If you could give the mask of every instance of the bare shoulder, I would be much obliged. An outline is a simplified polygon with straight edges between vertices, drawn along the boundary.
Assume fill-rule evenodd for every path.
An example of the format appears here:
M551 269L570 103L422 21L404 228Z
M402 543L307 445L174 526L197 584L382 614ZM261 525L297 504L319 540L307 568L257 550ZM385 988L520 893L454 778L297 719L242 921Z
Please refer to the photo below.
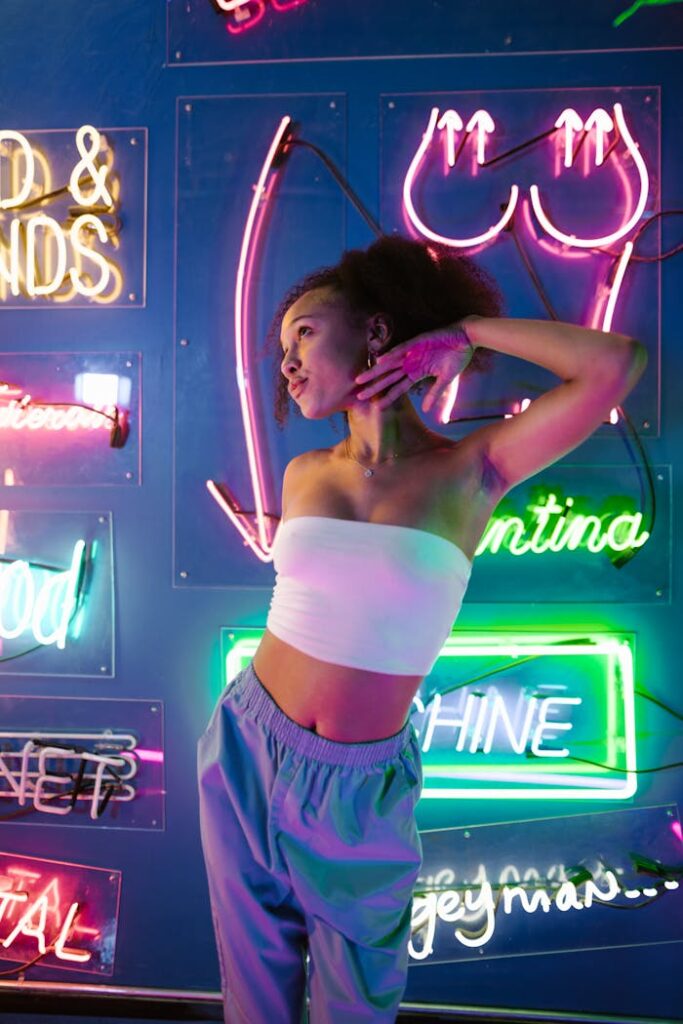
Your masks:
M283 477L282 492L282 514L285 515L289 496L305 482L309 480L329 462L332 450L328 448L310 450L293 457L286 465Z

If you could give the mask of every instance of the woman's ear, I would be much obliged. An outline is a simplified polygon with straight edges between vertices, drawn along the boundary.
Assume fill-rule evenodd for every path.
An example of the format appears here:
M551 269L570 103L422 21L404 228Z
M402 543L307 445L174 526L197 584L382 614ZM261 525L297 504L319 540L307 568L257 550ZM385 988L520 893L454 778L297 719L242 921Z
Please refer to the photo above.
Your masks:
M391 319L387 314L379 313L369 318L368 323L368 346L376 356L385 350L391 339L393 332L393 324Z

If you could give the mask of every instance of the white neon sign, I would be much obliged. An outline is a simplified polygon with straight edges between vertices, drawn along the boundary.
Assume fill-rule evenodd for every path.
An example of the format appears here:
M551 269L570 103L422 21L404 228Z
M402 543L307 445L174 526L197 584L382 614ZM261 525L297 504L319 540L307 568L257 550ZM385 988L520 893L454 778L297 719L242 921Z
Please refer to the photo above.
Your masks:
M484 875L477 888L473 885L460 890L447 887L456 881L452 869L445 869L427 883L440 891L428 891L413 898L413 906L409 955L415 960L426 960L434 951L434 941L437 921L456 924L453 934L458 943L468 948L479 948L487 945L495 934L497 906L508 917L517 909L532 917L539 912L547 915L552 908L561 913L588 909L595 905L613 903L620 895L628 900L659 895L658 889L624 890L614 872L605 868L599 878L586 880L578 885L567 879L557 886L548 880L548 887L535 886L532 892L517 884L498 884L499 896L495 899L493 884L485 878L486 870L481 866L480 875ZM484 925L475 929L461 927L466 920L471 926L472 916L476 922L483 918ZM665 890L674 891L680 886L676 880L665 880L664 885ZM417 949L412 937L421 933L421 945Z
M20 559L0 566L0 638L8 640L15 639L30 629L36 642L42 645L56 644L57 648L64 649L70 622L75 611L86 552L86 541L78 540L74 545L69 568L64 571L46 573L42 581L36 586L36 569L27 561Z
M129 802L136 798L135 790L129 783L137 773L137 762L134 754L126 750L114 753L101 753L79 750L65 746L50 746L56 742L55 733L0 732L0 741L16 741L26 738L21 750L0 752L0 784L4 783L6 788L0 788L0 798L15 799L21 807L30 802L35 810L44 813L62 816L70 814L78 804L90 804L89 815L94 821L99 815L98 809L108 786L113 786L110 768L116 773L116 789L106 799L118 802ZM75 781L70 773L57 773L51 764L65 760L80 762L83 770L78 791L74 793ZM112 732L100 733L71 733L61 739L77 742L112 743ZM135 747L136 739L132 734L116 734L116 742L126 743L130 751ZM55 786L64 791L61 796Z

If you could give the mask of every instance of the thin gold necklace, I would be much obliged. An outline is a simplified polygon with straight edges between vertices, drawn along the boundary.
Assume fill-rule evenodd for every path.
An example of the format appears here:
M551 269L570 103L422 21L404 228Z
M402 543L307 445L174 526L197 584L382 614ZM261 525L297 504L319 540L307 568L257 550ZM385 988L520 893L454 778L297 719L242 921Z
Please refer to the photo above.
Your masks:
M354 461L363 468L365 477L369 478L373 476L375 471L374 469L366 466L357 459L351 452L349 443L350 439L349 434L345 439L345 449L347 458L348 458ZM412 453L408 450L407 452L395 453L377 461L376 465L392 460L394 460L404 455Z

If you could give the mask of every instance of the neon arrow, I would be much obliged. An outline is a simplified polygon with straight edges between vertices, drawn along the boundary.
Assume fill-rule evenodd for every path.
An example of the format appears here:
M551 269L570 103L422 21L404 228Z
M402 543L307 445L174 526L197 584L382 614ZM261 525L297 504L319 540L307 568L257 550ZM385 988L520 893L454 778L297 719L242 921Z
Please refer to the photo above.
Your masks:
M640 195L634 212L617 230L607 235L591 239L579 238L561 231L550 221L542 206L538 186L533 183L529 189L530 197L535 216L547 234L572 247L593 248L610 245L627 234L639 220L645 207L649 191L649 179L647 169L638 147L631 135L625 122L621 104L615 102L614 107L615 119L618 129L635 164L640 178Z
M480 109L473 114L466 127L466 132L469 133L475 130L477 131L477 162L480 166L484 163L485 157L486 136L495 130L495 124L490 114L486 110Z
M605 135L614 130L614 123L607 111L602 108L596 108L589 117L585 123L585 131L590 132L592 128L595 128L595 142L596 166L601 166L604 158L604 139Z
M266 513L266 506L276 507L275 495L270 492L268 468L263 452L249 371L251 353L248 310L251 280L258 243L269 199L273 192L278 170L273 164L282 151L283 144L292 120L289 115L281 120L270 146L254 190L243 236L236 279L234 307L235 357L237 383L253 496L254 512L243 513L226 485L207 480L208 490L250 548L262 562L272 561L272 544L276 527L273 516ZM253 380L257 380L256 369Z
M446 150L448 166L453 167L455 163L455 134L463 129L463 122L459 115L456 111L449 109L442 115L437 124L437 130L445 129Z
M574 134L584 130L584 124L579 114L572 108L566 108L560 115L554 124L556 128L565 130L565 150L564 165L567 169L572 166L573 154L573 140Z
M403 202L405 215L418 233L429 239L448 246L458 248L466 248L485 243L494 239L512 217L518 198L519 190L517 185L512 184L507 206L500 220L482 234L468 238L457 238L438 234L428 227L418 214L412 199L412 188L428 149L432 141L439 117L439 107L434 107L431 112L427 127L406 174L403 187Z

